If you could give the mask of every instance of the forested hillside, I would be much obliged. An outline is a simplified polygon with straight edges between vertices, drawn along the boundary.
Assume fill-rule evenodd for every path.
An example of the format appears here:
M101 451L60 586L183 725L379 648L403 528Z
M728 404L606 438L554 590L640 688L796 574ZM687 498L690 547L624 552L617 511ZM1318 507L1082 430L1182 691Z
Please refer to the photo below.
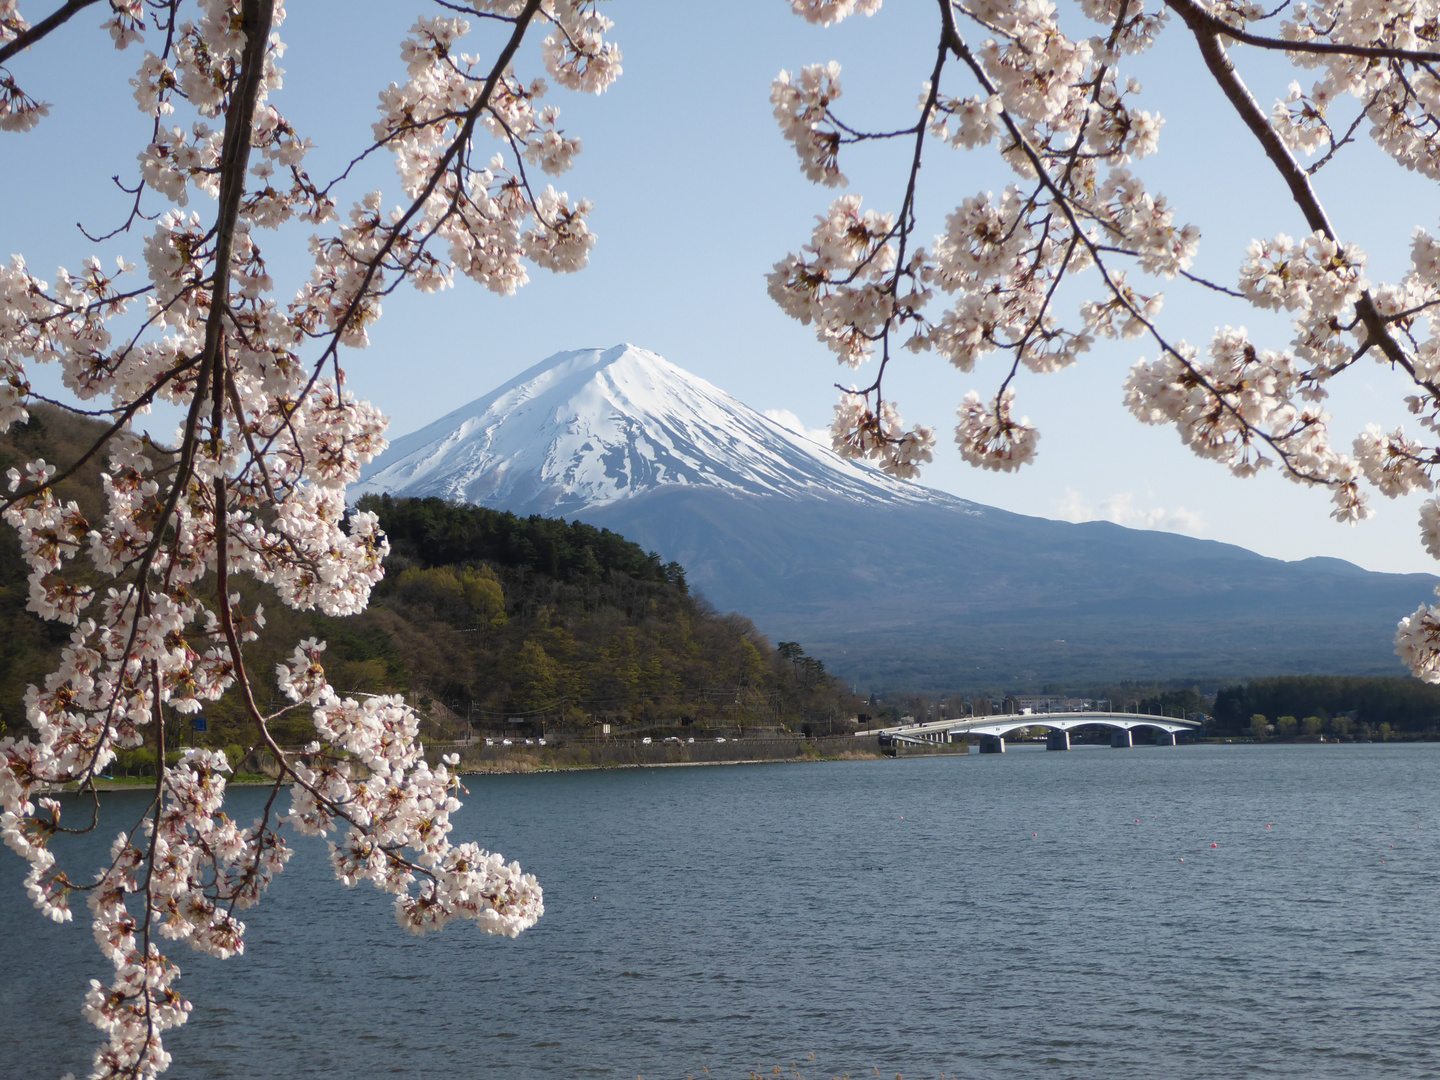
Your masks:
M283 705L274 683L274 666L307 636L328 641L325 663L332 682L341 693L404 692L425 714L430 735L456 735L475 725L509 731L511 719L552 731L650 728L752 730L758 727L837 728L858 709L846 690L794 641L772 646L743 615L721 615L687 589L683 567L666 563L615 533L580 524L426 500L369 498L360 507L378 515L392 545L385 581L375 590L369 611L345 620L292 611L262 595L268 625L262 639L250 647L250 672L262 709ZM23 690L53 669L68 632L25 611L27 584L14 533L0 530L0 719L11 731L23 725ZM36 457L67 463L93 425L50 409L0 439L0 467ZM210 728L199 741L244 746L248 730L236 702L228 698L205 710ZM88 516L100 512L97 461L62 486L63 497L76 499ZM296 715L279 726L287 739L306 741L306 716Z
M848 693L795 643L770 644L743 615L721 615L687 590L683 570L613 533L583 524L449 504L438 499L396 500L383 496L363 499L359 507L377 514L392 543L388 577L376 591L364 620L384 628L401 653L411 679L454 712L488 725L522 717L584 726L602 723L742 727L824 723L853 713Z
M1342 734L1354 733L1364 734L1389 732L1432 735L1440 732L1440 687L1411 678L1324 676L1289 676L1256 680L1244 685L1224 687L1217 693L1214 708L1217 733L1231 735L1249 733L1252 717L1261 716L1273 724L1282 718L1297 719L1316 717L1322 721L1322 730Z

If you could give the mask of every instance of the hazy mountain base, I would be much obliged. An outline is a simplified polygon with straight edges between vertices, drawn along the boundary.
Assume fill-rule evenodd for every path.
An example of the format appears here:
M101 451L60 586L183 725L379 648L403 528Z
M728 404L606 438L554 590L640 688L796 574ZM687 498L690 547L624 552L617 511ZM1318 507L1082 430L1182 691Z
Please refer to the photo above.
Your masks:
M1111 679L1228 681L1272 674L1404 674L1393 652L1394 624L1432 594L1436 579L1428 575L1378 574L1336 559L1275 560L1233 545L1100 523L1072 524L966 504L875 507L818 498L756 498L694 488L667 489L584 512L583 520L619 531L685 566L689 583L720 608L743 610L769 635L801 639L830 669L865 689L933 692L994 685L1085 684Z

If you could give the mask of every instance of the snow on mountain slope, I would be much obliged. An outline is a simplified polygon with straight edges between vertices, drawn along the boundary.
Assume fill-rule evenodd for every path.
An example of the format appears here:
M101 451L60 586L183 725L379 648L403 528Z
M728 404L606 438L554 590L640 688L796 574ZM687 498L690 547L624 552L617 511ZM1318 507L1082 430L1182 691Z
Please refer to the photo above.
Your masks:
M498 389L392 443L388 451L369 466L350 493L352 499L373 491L406 496L434 496L515 511L563 516L677 485L767 496L820 496L873 505L941 505L977 514L984 508L842 459L832 451L780 425L708 383L644 349L623 343L608 350L590 349L557 353Z

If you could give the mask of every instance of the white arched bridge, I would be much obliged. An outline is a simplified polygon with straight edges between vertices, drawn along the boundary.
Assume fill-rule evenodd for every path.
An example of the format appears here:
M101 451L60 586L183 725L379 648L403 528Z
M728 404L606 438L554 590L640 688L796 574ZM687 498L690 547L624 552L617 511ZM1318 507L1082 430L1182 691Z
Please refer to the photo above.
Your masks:
M979 736L979 752L984 753L1004 753L1006 735L1018 729L1042 727L1048 729L1047 750L1070 750L1070 732L1078 727L1103 726L1112 729L1111 747L1133 746L1135 729L1148 729L1154 732L1154 742L1163 745L1175 745L1177 734L1198 731L1201 722L1186 719L1146 714L1083 711L994 715L908 724L857 732L861 736L879 736L882 747L932 744L963 741L966 736Z

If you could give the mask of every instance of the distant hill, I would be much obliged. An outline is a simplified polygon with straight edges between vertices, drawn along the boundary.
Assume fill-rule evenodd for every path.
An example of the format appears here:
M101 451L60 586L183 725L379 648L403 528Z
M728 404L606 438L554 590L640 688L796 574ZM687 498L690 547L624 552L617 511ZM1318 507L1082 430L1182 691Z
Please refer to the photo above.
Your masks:
M1233 545L1100 523L1076 524L1014 514L883 476L785 429L712 386L642 348L619 347L558 353L500 388L396 443L365 475L358 490L433 496L523 512L541 509L611 529L684 566L687 581L720 608L744 611L770 637L802 640L835 671L865 687L932 691L1059 682L1076 685L1118 678L1224 681L1274 674L1401 674L1391 643L1396 622L1433 593L1434 576L1375 574L1338 559L1274 560Z
M536 727L588 730L608 721L618 729L719 730L817 726L840 731L861 706L798 642L770 642L743 616L719 614L689 592L683 570L611 531L589 525L426 500L379 498L369 503L392 541L386 578L374 591L369 610L343 620L285 608L268 588L232 578L232 586L264 604L268 626L245 651L257 701L267 713L285 704L274 682L275 665L308 636L328 641L324 661L331 683L344 694L402 692L430 718L421 732L436 737L468 733L467 721L507 731L511 717ZM13 528L0 524L0 732L24 730L23 693L55 669L70 629L27 612L27 573ZM39 457L63 464L73 461L104 428L94 422L39 405L29 422L0 435L0 470ZM205 709L209 729L201 741L218 746L247 748L254 731L232 694ZM92 520L102 512L98 462L61 484L61 498L76 500ZM275 725L282 742L301 743L314 737L304 709ZM179 716L171 717L171 745L193 738ZM209 576L198 584L202 593L214 586Z

